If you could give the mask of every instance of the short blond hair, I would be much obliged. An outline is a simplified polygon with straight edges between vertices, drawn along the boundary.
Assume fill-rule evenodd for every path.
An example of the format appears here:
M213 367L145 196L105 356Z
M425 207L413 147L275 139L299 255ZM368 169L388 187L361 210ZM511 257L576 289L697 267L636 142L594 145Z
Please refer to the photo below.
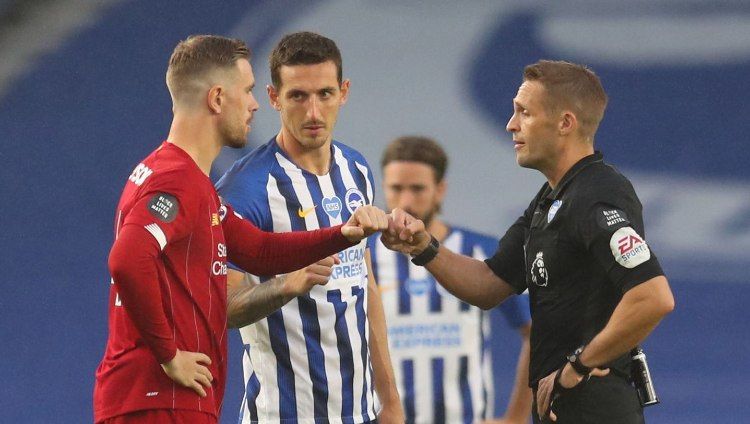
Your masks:
M242 40L213 35L191 35L176 46L169 60L166 76L166 83L174 101L186 95L194 94L196 86L195 82L199 79L206 77L210 72L216 69L228 69L234 66L237 61L241 59L249 60L251 53L246 43Z
M592 139L603 117L608 100L599 78L592 70L585 66L564 61L556 61L543 60L525 67L523 75L524 81L535 81L541 83L549 95L546 106L547 110L553 113L557 113L563 108L571 109L580 123L583 134Z

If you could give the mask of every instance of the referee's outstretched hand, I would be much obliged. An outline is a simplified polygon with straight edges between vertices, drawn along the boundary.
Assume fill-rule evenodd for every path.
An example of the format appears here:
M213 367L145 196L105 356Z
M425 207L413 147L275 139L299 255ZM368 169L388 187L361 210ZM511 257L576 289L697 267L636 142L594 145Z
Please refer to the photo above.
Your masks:
M388 230L383 232L381 237L381 241L388 249L397 251L414 256L422 252L429 245L431 238L430 234L425 227L424 222L412 216L402 209L396 208L388 215L389 221Z
M341 231L344 236L352 242L357 242L370 235L388 228L388 218L384 211L372 205L364 205L357 208L346 223L341 227Z
M207 397L206 388L210 387L213 377L210 371L205 365L211 365L211 357L199 352L182 351L178 349L174 358L168 362L161 365L166 374L174 381L183 386L190 388L202 397Z

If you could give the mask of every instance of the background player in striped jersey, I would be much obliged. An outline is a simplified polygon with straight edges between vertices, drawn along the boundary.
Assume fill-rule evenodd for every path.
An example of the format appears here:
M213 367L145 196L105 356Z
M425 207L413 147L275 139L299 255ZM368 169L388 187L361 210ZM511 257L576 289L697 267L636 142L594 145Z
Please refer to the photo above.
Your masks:
M241 272L229 271L229 316L232 326L244 326L240 330L246 349L244 360L246 391L240 413L240 422L285 423L308 422L361 423L378 421L382 424L403 422L403 414L391 367L381 300L372 275L369 254L364 241L339 253L340 263L328 272L319 265L279 278L257 284ZM281 129L270 141L235 163L218 184L218 189L242 214L264 230L283 231L320 228L339 224L364 205L372 204L374 195L372 173L362 154L332 139L339 108L347 101L350 82L342 79L341 55L334 41L317 34L302 32L284 36L270 55L272 85L267 88L271 105L280 113ZM375 391L382 405L376 418Z
M178 44L169 61L167 83L173 102L174 117L167 140L137 166L127 181L118 205L115 224L115 241L110 253L109 266L112 277L109 306L109 335L105 354L97 370L94 391L94 421L107 424L188 422L193 423L216 423L221 408L226 373L227 277L227 259L252 272L287 272L360 242L369 231L388 227L385 213L362 207L353 219L339 229L331 228L315 232L280 234L260 231L221 202L208 176L212 163L223 146L240 147L245 144L250 122L258 105L252 93L254 81L247 45L240 40L214 36L193 36Z
M370 242L374 272L382 293L384 309L388 318L389 341L394 370L408 423L474 423L493 416L493 382L489 346L490 326L504 317L510 327L519 331L522 340L513 392L503 419L484 422L503 423L527 423L531 410L531 391L526 383L528 375L530 318L527 296L515 297L489 313L463 302L444 290L424 268L410 263L408 256L388 249L372 235ZM383 188L388 209L399 208L422 220L430 233L449 249L482 260L497 248L497 239L446 223L438 216L447 186L444 178L449 160L443 149L432 139L416 136L397 138L387 146L382 156Z

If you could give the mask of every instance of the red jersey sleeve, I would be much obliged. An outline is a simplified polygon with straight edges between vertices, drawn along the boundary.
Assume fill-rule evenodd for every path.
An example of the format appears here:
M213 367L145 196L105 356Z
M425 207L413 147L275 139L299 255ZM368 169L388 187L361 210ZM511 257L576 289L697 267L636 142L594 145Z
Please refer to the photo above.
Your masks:
M169 243L179 240L191 233L195 224L199 198L191 188L190 176L178 169L173 171L167 170L151 176L136 194L133 203L123 211L124 217L109 257L109 267L126 311L141 335L160 363L165 363L174 357L176 350L173 334L162 305L162 298L158 272L161 253Z
M251 223L235 213L230 205L222 205L220 213L227 246L228 261L255 275L272 275L292 272L345 249L356 244L349 241L341 232L341 225L310 231L304 231L280 233L274 233L262 231Z
M161 364L168 362L175 356L177 348L168 322L162 306L162 298L158 278L158 262L161 249L156 239L142 226L130 224L122 227L111 249L108 263L111 276L116 283L123 306L144 340Z

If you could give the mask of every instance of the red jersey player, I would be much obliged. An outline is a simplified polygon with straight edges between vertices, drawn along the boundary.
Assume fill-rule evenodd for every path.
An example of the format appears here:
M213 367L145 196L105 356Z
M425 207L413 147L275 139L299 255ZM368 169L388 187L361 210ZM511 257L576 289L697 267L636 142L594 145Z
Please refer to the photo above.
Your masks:
M94 418L96 423L168 422L217 423L223 396L226 371L226 288L227 260L258 276L291 272L318 260L323 278L336 259L328 256L354 244L373 232L387 228L387 218L383 212L373 207L360 207L346 225L310 232L266 234L244 220L220 200L208 176L213 161L223 146L240 147L245 144L250 122L258 105L252 94L254 83L248 49L242 41L213 36L196 36L180 43L170 59L166 80L173 100L174 117L168 139L136 167L126 184L117 209L115 224L115 239L109 260L112 282L109 307L109 337L104 357L97 370L94 394Z

